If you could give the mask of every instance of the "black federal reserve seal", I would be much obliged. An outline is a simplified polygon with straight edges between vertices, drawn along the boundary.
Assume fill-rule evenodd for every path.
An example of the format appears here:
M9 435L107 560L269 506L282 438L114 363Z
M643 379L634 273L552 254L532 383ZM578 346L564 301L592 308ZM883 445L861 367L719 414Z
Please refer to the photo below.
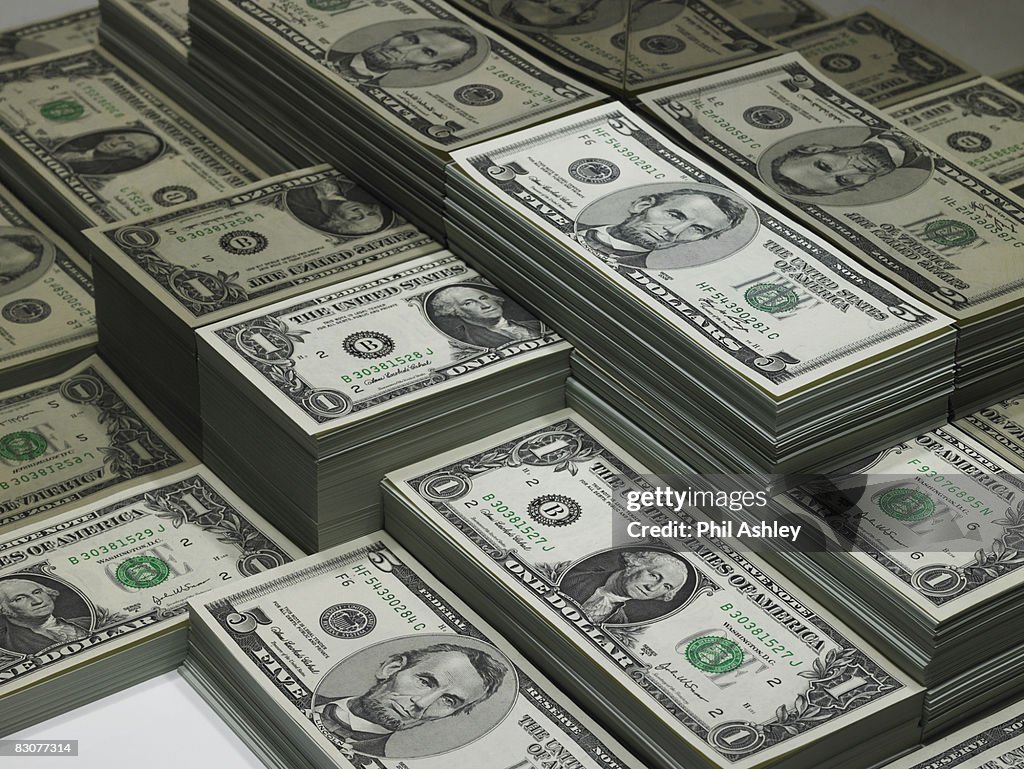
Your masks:
M853 55L841 53L825 55L820 61L820 65L826 72L841 74L851 73L857 70L861 67L861 63L859 59Z
M988 137L981 133L973 131L958 131L951 134L947 137L947 143L952 149L967 153L973 153L986 151L992 147L992 142Z
M395 349L395 343L388 335L374 331L361 331L349 335L342 341L342 347L348 354L361 359L374 359L384 357L391 354Z
M569 167L568 172L577 181L590 184L604 184L615 180L621 175L618 167L612 163L600 158L584 158L573 162Z
M239 230L227 233L220 238L218 242L220 247L227 253L238 255L253 255L261 252L268 246L268 239L260 233L248 230Z
M485 106L494 104L498 102L503 98L503 94L501 90L495 87L483 84L470 84L462 87L455 90L454 97L458 102L468 106Z
M335 638L354 639L366 636L373 630L377 623L376 615L369 608L359 604L351 603L342 603L331 606L320 615L320 626L327 633Z
M640 44L640 48L645 52L656 55L673 55L682 52L686 47L686 43L679 38L667 35L651 35L641 39Z
M50 316L52 311L50 305L42 300L34 299L18 299L3 306L0 313L4 319L10 322L20 324L28 324L41 321Z
M165 207L169 207L196 200L198 196L197 192L193 189L189 187L180 185L169 185L156 190L153 194L153 200L159 205Z
M755 127L770 130L786 128L793 123L793 115L780 107L770 106L753 106L744 111L743 118L747 123Z
M568 526L576 522L582 516L582 508L574 499L561 495L551 494L537 497L528 504L527 511L528 515L536 522L544 525L556 527Z

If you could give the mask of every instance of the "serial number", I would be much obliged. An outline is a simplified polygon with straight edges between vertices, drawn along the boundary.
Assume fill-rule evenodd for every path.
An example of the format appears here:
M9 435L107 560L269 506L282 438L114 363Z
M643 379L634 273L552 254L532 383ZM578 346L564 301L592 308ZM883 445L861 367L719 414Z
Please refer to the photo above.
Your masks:
M496 498L494 494L487 494L482 497L482 502L490 502L490 508L502 515L511 526L525 536L527 540L532 540L535 544L542 545L549 542L534 526L530 524L501 500ZM541 548L546 551L554 550L555 545Z
M58 461L42 467L14 476L8 481L0 481L0 490L5 490L25 484L81 464L87 459L93 459L94 455L90 452L86 452L81 455Z
M140 542L150 539L166 530L164 524L159 524L157 529L147 528L135 533L125 535L118 539L83 552L76 556L69 556L68 560L70 564L74 565L100 557Z
M751 637L758 640L774 653L785 659L794 656L794 652L790 650L783 644L774 639L769 631L745 615L742 610L734 610L733 603L725 603L719 608L725 612L729 612L729 617L748 632ZM802 660L791 660L788 664L793 667L798 667L804 664Z
M400 618L405 620L417 631L425 629L427 625L420 621L416 614L399 598L375 576L370 576L365 582Z
M342 382L350 383L420 360L432 357L435 353L430 347L424 351L417 351L404 355L396 356L390 359L353 371L348 375L341 375Z
M255 222L258 219L263 219L264 215L260 213L241 216L229 220L201 228L190 230L180 234L175 230L168 230L168 234L174 235L176 240L181 243L185 243L192 240L196 240L232 229L241 225Z
M931 484L942 489L950 496L975 510L979 510L982 515L992 514L993 510L987 506L983 507L983 502L965 489L961 488L956 481L948 478L937 470L927 465L921 463L920 459L910 459L907 464L916 465L915 470L918 474L929 479Z

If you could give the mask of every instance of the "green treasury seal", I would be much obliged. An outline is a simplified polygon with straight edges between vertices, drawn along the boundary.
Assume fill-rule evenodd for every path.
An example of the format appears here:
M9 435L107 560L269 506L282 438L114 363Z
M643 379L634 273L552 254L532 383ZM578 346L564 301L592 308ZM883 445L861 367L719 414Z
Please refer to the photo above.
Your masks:
M708 673L725 673L736 669L742 664L744 657L742 650L738 644L731 640L723 637L709 636L701 636L688 644L685 653L687 660L696 668Z
M70 99L60 99L43 105L40 109L40 114L46 119L55 122L68 122L76 120L82 117L85 111L84 107L77 101Z
M745 291L744 296L745 300L755 309L775 314L791 311L799 304L799 298L795 290L785 285L768 283L754 285Z
M162 560L156 557L143 555L129 558L123 561L118 565L115 575L118 580L127 587L136 588L148 588L156 586L166 580L170 573L168 565Z
M929 496L918 490L910 488L897 488L884 492L879 501L879 505L884 513L895 519L903 521L919 521L930 517L935 511L936 507L934 502Z
M22 462L37 458L45 452L48 446L46 439L40 433L20 431L6 434L0 440L0 456L10 460Z
M926 225L924 231L926 237L936 243L942 246L958 247L967 245L977 239L977 232L970 226L962 222L951 220L937 220Z

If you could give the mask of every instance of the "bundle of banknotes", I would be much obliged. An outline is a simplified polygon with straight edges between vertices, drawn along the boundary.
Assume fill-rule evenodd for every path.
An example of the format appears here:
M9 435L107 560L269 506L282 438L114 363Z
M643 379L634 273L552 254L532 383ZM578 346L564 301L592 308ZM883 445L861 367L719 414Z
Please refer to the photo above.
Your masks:
M74 48L96 45L100 16L98 8L91 8L54 17L17 27L0 29L0 65L5 65Z
M1024 93L1024 68L1019 68L1002 74L997 77L999 81L1009 86L1020 93Z
M84 252L82 229L133 217L239 187L265 175L257 166L106 52L97 48L82 48L0 67L0 167L9 186L67 240Z
M1024 472L1024 396L1018 395L985 407L954 422L955 425L998 454L1002 459L1016 467L1018 471Z
M190 635L183 674L268 767L374 767L378 769L449 769L453 767L564 767L568 769L642 769L643 765L568 698L510 644L383 531L278 568L272 573L189 600Z
M1012 194L1024 205L1024 94L993 78L979 77L964 83L931 93L920 98L900 103L889 111L890 115L916 134L940 147L965 168L984 176Z
M673 509L654 506L642 498L667 485L578 415L565 409L385 476L385 528L570 693L582 701L649 765L660 767L864 767L901 751L918 742L922 690L869 645L756 556L742 552L697 529L703 513L686 505Z
M28 210L8 189L0 185L0 392L57 374L90 354L96 346L96 321L93 302L93 286L89 267L85 260Z
M977 76L977 71L874 9L865 9L777 36L774 40L777 44L797 51L821 73L848 92L877 107L890 106Z
M1024 207L1018 199L1001 190L978 169L969 167L927 140L900 127L896 121L828 79L795 53L756 67L745 67L655 91L642 97L643 104L686 140L840 247L934 308L953 317L958 327L956 408L964 412L1019 391L1024 357L1024 337L1019 333L1024 317L1024 264L1017 258L1024 246Z
M269 172L276 173L317 162L297 152L288 142L269 144L254 133L247 105L188 66L187 58L190 41L187 16L189 0L100 0L101 21L98 34L101 45L156 86L221 136L230 137L232 145Z
M195 458L98 357L92 356L59 375L0 393L0 424L4 425L0 442L0 530L8 531L22 525L30 518L40 518L117 493L126 488L195 465Z
M1024 477L1019 469L973 439L953 424L901 443L799 487L779 499L784 508L799 516L816 515L829 526L830 541L814 547L774 549L767 555L794 580L875 643L927 688L922 721L926 736L995 704L1001 698L1024 693L1024 626L1017 619L1024 604Z
M901 758L886 765L883 769L937 769L948 767L959 769L1012 769L1020 766L1024 755L1024 702L1019 701L923 746Z
M714 5L727 12L762 35L772 38L828 19L829 15L817 5L806 0L714 0Z
M575 72L602 88L624 94L764 59L783 50L763 35L801 7L811 10L799 0L641 0L586 0L574 2L538 2L534 0L453 0L453 5L472 14L498 32L555 61L565 72Z
M10 733L178 667L185 657L189 599L219 586L232 584L292 560L302 554L202 466L112 492L84 506L0 534L0 720L0 735ZM0 440L0 450L6 458L12 446L8 436Z
M743 472L760 477L840 461L924 427L944 423L952 378L954 336L948 321L687 152L623 106L612 104L457 152L449 174L448 229L450 247L474 261L568 336L578 349L573 358L574 376L643 428L667 434L670 448L702 472Z
M311 552L381 528L378 483L384 472L561 406L570 348L559 336L450 252L443 251L325 287L203 327L198 331L204 460L244 497L267 507L269 520Z
M333 161L351 170L360 181L379 191L404 214L439 237L441 231L444 166L451 150L571 112L602 98L597 92L526 53L438 0L410 0L400 3L283 3L272 0L193 0L190 6L191 64L249 105L248 115L286 127L288 134L313 147L319 160Z
M178 433L193 452L202 454L199 388L195 329L234 317L335 282L439 250L442 246L396 214L389 206L334 168L320 166L275 176L224 194L87 232L91 242L98 303L100 350L163 420Z

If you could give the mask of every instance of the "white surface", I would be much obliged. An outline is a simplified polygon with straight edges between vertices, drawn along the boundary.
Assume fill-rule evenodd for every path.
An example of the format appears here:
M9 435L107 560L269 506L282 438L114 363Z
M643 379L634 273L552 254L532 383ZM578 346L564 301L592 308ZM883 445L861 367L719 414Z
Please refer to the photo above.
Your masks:
M1020 45L1024 32L1024 2L1014 0L813 0L827 13L833 16L845 15L870 5L899 22L924 41L933 41L936 45L985 74L1000 74L1007 70L1024 66L1024 46Z
M63 14L86 9L97 5L96 0L0 0L0 30L11 27L21 26L25 24Z
M202 769L209 767L256 769L263 766L177 673L172 672L9 737L25 739L79 740L79 757L2 758L2 769ZM1024 65L1024 50L1019 43L1024 29L1024 3L1017 0L876 0L874 6L988 75ZM0 29L90 7L92 0L0 0ZM860 0L816 0L830 14L837 15L864 7Z
M0 758L2 769L177 769L204 769L209 766L227 769L262 769L263 765L239 740L181 676L175 672L166 674L13 735L5 739L56 740L79 740L78 757L60 756L44 757Z

